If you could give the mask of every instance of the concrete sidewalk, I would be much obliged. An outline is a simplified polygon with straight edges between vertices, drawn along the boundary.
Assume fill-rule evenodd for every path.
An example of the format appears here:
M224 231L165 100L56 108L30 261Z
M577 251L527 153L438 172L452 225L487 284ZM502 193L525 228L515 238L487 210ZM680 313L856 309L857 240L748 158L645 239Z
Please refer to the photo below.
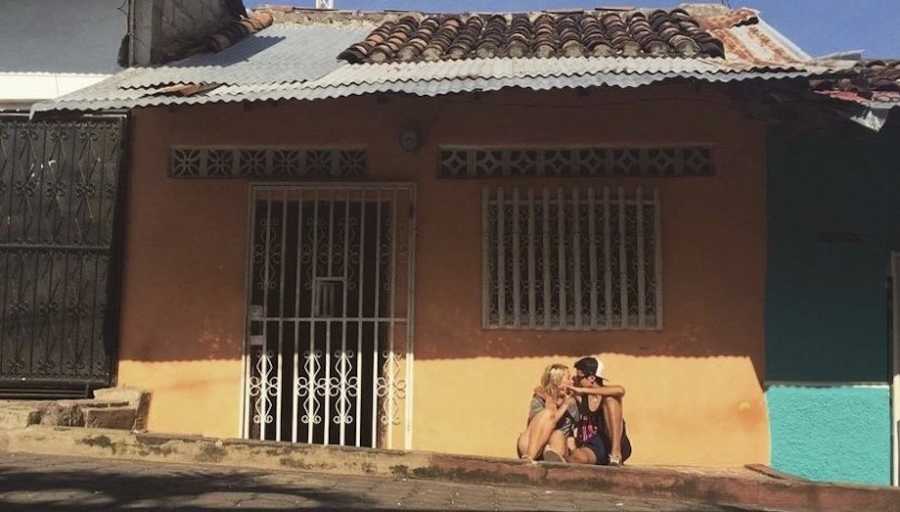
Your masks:
M882 487L823 484L775 477L743 469L728 470L685 467L648 467L626 466L617 468L560 464L531 464L520 460L455 455L427 452L366 449L176 435L131 433L127 431L33 426L28 428L0 431L0 452L50 454L196 464L214 464L272 470L299 470L317 473L502 485L513 484L558 491L597 492L641 499L656 498L755 509L787 510L792 512L833 511L863 511L900 512L900 489Z
M688 512L736 512L736 509L672 500L628 498L593 492L558 491L530 486L491 485L369 476L332 475L306 472L265 470L194 464L182 464L25 454L0 454L0 510L20 511L63 512L126 510L171 510L204 512L235 509L264 510L402 510L439 511L446 510L503 511Z

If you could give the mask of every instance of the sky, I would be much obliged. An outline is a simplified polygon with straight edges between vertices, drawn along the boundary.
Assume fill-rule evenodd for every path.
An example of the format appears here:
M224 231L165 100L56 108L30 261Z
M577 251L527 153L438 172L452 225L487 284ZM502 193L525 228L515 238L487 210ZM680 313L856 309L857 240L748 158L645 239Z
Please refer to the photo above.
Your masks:
M763 19L811 55L816 56L847 50L865 50L864 56L868 58L900 58L900 0L725 0L732 8L747 7L759 10ZM665 7L672 8L679 4L678 0L530 0L334 0L336 9L382 10L389 9L435 12L494 11L507 12L573 8L593 8L601 6ZM244 0L246 7L252 7L266 3L282 5L290 4L312 8L315 0ZM705 0L714 3L722 3L715 0Z

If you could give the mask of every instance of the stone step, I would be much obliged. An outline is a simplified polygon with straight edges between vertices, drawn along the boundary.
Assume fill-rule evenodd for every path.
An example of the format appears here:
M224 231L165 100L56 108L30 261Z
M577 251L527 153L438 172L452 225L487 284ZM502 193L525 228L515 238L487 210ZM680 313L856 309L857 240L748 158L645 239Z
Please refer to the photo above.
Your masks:
M84 426L90 428L118 429L123 430L131 430L134 426L138 411L136 407L127 406L127 402L125 406L115 406L103 405L98 407L86 406L80 408L84 418Z
M24 428L36 421L30 420L36 411L53 401L11 400L2 400L0 403L0 429Z
M24 428L31 425L101 428L130 430L135 427L138 416L138 404L120 400L107 400L86 399L82 400L54 400L36 401L14 400L0 401L0 429L9 429Z

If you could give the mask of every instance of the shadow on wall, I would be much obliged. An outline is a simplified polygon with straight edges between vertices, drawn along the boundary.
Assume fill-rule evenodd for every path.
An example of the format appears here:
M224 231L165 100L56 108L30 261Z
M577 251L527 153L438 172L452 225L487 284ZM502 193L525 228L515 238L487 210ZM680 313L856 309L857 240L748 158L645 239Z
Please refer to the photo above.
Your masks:
M898 198L900 179L896 163L900 157L896 141L900 139L900 123L894 122L875 135L860 128L832 135L792 136L788 134L775 134L770 142L768 211L769 221L768 293L766 302L767 376L770 380L809 382L886 382L889 372L888 299L885 290L891 251L900 250L900 202Z

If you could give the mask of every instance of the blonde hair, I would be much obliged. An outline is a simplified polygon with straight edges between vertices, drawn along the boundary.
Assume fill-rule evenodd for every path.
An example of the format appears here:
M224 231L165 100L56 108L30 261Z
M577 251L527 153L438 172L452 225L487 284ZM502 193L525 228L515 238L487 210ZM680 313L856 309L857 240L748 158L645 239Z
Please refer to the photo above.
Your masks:
M555 399L558 398L561 392L561 387L564 378L569 369L566 365L560 364L552 364L546 367L541 377L540 384L540 388L549 396Z

